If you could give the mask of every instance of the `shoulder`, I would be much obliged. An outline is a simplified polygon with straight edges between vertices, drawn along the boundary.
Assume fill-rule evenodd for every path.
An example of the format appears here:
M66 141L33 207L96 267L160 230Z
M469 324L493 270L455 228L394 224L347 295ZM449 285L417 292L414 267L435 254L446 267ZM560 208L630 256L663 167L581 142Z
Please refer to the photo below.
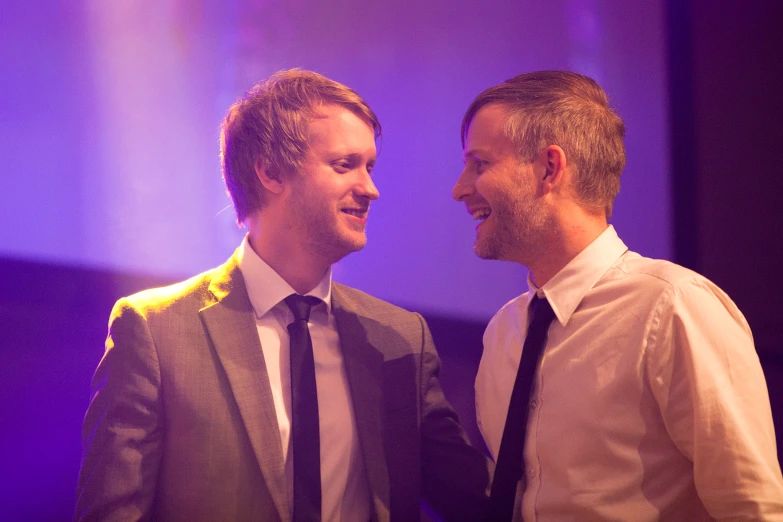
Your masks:
M490 335L499 330L506 330L521 324L526 324L525 318L526 316L526 293L512 299L502 306L489 321L485 333Z
M717 285L701 274L682 266L666 260L647 258L633 252L629 251L616 262L597 286L606 285L622 284L627 286L632 294L647 294L652 298L656 297L668 299L691 295L695 296L702 295L715 297L722 301L730 302L729 298Z
M332 300L332 307L340 335L364 337L387 356L407 355L412 347L419 347L432 342L428 326L421 315L407 310L350 287L333 283Z
M666 260L649 258L642 256L635 252L630 251L625 254L611 267L610 272L616 272L628 278L636 279L637 281L662 288L671 288L691 281L706 280L703 276L685 267Z
M385 322L394 319L418 320L419 314L415 313L354 288L337 283L333 283L333 303L338 307L343 309L360 315L375 318L381 322Z
M687 268L665 260L646 258L630 251L614 265L605 279L610 286L613 279L624 280L630 297L651 303L659 313L667 313L678 316L701 317L706 319L722 316L726 314L747 330L747 323L736 305L724 291L708 278Z
M218 267L192 277L186 280L162 287L147 289L119 299L115 305L112 313L112 317L128 312L133 311L145 317L171 313L186 312L196 312L213 299L209 286L222 267Z

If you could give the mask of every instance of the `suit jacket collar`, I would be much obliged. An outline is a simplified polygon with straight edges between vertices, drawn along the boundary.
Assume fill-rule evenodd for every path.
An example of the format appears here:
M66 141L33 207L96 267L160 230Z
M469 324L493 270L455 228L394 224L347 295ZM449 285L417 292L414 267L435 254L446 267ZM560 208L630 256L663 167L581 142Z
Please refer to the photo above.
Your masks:
M268 489L282 520L290 521L282 447L273 398L262 350L259 343L253 311L235 252L228 262L215 270L209 289L215 301L204 307L200 313L227 377L246 429L254 453L260 467Z
M226 374L243 420L255 455L268 488L283 522L290 520L282 447L272 394L262 350L259 343L253 310L235 252L225 264L216 269L209 286L214 302L204 307L200 312L217 354ZM364 315L341 285L332 283L332 308L335 318L353 403L358 435L373 503L374 520L384 522L389 520L390 487L383 443L382 417L383 407L383 354L368 341L367 330L376 322Z
M367 334L368 328L372 328L375 321L362 314L360 307L349 296L342 285L332 283L332 307L340 340L345 368L353 403L358 435L373 503L374 521L389 521L390 487L383 443L382 417L383 407L383 368L384 358L381 352L370 343Z

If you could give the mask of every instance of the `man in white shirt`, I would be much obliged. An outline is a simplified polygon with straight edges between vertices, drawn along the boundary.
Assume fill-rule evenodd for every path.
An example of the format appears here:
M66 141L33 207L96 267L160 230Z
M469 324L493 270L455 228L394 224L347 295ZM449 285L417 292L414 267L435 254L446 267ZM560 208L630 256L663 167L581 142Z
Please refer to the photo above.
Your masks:
M365 227L371 202L380 196L371 178L380 126L374 113L353 90L313 72L294 70L278 73L256 86L230 108L221 131L221 151L224 179L239 219L249 232L227 264L183 282L120 299L112 312L105 354L96 372L83 432L84 455L77 490L76 520L299 521L405 521L419 519L421 498L446 520L474 520L484 517L488 476L485 458L471 447L438 382L440 363L424 318L331 280L331 264L366 245Z
M481 258L514 261L529 268L529 291L506 304L491 320L484 335L484 350L475 384L478 424L497 466L491 496L494 519L535 521L566 520L680 521L711 520L783 520L783 481L778 460L767 389L747 322L729 297L706 278L670 262L646 258L628 250L608 222L625 162L623 121L610 108L604 91L591 79L570 72L544 71L521 75L481 93L466 112L462 127L465 167L452 193L478 221L474 250ZM509 495L503 495L503 483L509 483Z

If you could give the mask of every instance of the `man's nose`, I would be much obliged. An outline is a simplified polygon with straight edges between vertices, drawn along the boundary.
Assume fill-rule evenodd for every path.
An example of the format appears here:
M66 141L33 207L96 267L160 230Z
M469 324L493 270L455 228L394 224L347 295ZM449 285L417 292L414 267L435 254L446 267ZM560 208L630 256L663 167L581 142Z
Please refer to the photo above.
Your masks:
M365 197L371 200L375 200L379 198L380 194L369 173L366 170L361 176L361 178L355 188L355 192L358 196Z
M466 167L462 172L452 190L452 197L457 201L463 201L468 197L473 194L475 190L474 185L474 180Z

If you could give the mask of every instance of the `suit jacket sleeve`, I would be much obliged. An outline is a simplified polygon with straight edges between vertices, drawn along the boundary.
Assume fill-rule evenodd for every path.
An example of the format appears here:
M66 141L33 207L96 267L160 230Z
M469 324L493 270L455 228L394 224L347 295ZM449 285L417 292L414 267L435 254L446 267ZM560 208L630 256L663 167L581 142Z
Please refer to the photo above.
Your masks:
M112 312L105 352L93 378L91 402L86 413L82 435L83 457L78 483L75 519L80 521L93 520L141 520L150 519L161 454L162 426L162 410L160 398L160 369L155 347L145 316L125 300L119 300Z
M417 314L423 329L423 341L421 365L422 459L422 491L425 501L446 520L457 520L474 521L484 519L488 503L487 494L489 475L487 458L471 446L460 424L456 413L446 399L438 380L441 364L429 330L423 318Z

